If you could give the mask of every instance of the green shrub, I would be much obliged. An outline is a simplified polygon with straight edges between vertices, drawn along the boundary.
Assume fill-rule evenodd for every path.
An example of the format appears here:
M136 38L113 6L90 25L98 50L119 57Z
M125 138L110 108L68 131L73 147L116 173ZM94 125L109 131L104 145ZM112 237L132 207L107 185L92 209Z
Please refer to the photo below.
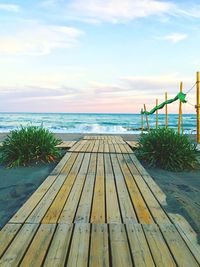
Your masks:
M198 165L196 145L191 142L189 138L185 135L180 135L172 129L166 128L159 128L152 130L146 134L142 134L139 141L139 147L137 151L136 150L136 155L141 159L145 161L148 165L158 167L169 170L175 171L179 171L187 169L195 169Z
M0 159L1 163L5 164L9 167L26 166L34 163L55 161L60 155L59 149L55 147L62 142L55 138L51 132L44 128L40 127L32 126L22 127L20 129L11 131L2 144L1 151L1 155Z

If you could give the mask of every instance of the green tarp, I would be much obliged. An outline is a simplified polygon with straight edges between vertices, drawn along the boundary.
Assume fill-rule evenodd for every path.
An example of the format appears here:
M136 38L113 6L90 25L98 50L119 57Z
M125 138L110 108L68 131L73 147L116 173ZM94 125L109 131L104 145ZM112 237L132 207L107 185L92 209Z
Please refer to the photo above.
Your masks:
M174 102L179 99L181 102L186 103L187 101L185 100L186 96L187 95L181 92L180 92L172 99L170 99L156 106L150 111L148 112L149 111L144 111L140 113L142 114L149 115L153 114L156 110L161 109L167 104L173 103Z

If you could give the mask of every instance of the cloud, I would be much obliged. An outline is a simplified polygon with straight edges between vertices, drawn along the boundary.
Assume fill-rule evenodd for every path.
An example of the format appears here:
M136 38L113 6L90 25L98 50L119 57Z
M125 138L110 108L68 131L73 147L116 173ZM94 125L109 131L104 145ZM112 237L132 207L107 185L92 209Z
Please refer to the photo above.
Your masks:
M177 43L184 40L188 38L188 35L187 34L179 33L174 33L167 35L161 38L164 40L168 40L174 43Z
M95 0L75 0L71 1L67 4L60 0L51 0L47 1L43 1L43 6L49 8L60 8L68 17L69 13L75 19L79 18L91 20L94 24L94 21L104 22L119 23L139 18L143 18L151 16L157 16L163 15L168 13L175 8L175 4L168 1L148 0L102 0L103 1Z
M43 55L51 53L53 49L63 48L67 48L78 44L78 39L83 33L83 32L73 27L61 26L48 25L42 24L36 21L23 21L23 23L16 22L15 29L14 33L12 28L10 32L2 33L0 39L0 54L23 55Z
M133 90L137 90L142 94L150 94L155 95L155 93L160 95L167 91L172 94L176 94L179 90L179 86L182 79L183 78L183 91L187 91L188 88L193 84L194 84L194 78L189 77L180 77L179 75L175 74L165 74L167 75L155 76L134 76L122 77L121 80L128 84L129 88L132 88Z
M16 12L19 12L20 11L20 7L18 5L12 4L0 4L0 11Z

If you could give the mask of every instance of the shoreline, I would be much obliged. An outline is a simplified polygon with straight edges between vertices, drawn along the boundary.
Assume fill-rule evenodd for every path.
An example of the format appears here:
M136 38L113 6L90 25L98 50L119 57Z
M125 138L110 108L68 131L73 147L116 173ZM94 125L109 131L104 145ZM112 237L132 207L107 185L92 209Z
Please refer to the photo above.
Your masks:
M109 135L113 136L114 135L121 136L127 141L137 141L140 135L141 134L118 134L112 133L114 134L107 133L103 134L95 133L53 133L55 137L56 137L64 141L77 141L81 139L82 138L87 135L91 136L98 135ZM6 137L9 133L10 132L4 133L5 132L0 132L0 142L2 142Z

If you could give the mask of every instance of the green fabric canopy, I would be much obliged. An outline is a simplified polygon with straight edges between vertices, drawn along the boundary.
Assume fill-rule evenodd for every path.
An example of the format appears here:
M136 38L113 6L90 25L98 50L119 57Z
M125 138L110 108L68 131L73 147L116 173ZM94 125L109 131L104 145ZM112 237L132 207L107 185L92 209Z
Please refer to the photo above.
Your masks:
M166 101L156 106L150 111L148 112L149 111L144 111L140 113L142 114L149 115L153 114L156 110L161 109L167 104L173 103L174 102L179 99L181 102L186 103L187 101L185 100L186 96L187 95L181 92L180 92L172 99L166 100Z

